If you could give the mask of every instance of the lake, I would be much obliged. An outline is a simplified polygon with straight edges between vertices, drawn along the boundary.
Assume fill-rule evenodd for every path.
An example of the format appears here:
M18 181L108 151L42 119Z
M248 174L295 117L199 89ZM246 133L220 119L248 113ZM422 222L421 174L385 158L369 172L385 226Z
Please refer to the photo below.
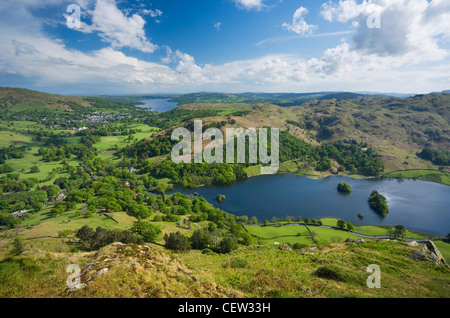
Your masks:
M168 100L164 99L146 99L148 100L143 100L139 101L145 104L142 104L136 105L136 107L148 109L152 111L161 112L165 112L173 109L179 106L178 103L172 102Z
M342 176L334 176L321 179L315 179L289 174L277 174L258 176L236 182L232 185L204 187L189 189L176 188L170 193L177 192L191 194L195 192L204 197L211 203L225 211L238 216L246 215L250 218L255 215L259 221L270 220L274 217L284 218L288 216L307 218L332 217L341 218L354 224L371 225L403 225L410 229L440 235L447 235L450 231L450 186L418 180L374 179L358 179ZM376 190L387 198L390 211L386 217L382 217L369 207L368 198L372 190ZM337 191L338 182L347 182L352 188L352 192L348 194L342 194ZM216 200L217 194L224 194L227 198L219 205ZM364 219L360 220L357 216L358 212L364 214Z

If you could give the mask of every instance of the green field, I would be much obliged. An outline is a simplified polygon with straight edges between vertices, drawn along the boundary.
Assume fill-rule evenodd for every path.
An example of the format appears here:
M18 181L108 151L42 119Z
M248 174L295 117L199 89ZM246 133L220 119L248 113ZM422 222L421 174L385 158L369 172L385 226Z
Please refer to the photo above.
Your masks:
M268 245L272 245L276 242L281 243L288 243L292 244L297 243L304 244L310 246L316 245L307 229L304 225L266 226L246 225L245 227L250 234L261 237L261 244ZM359 237L342 231L311 226L309 227L312 232L316 233L316 240L321 245L327 245L333 243L337 243L345 241L345 239L350 238L355 239ZM259 242L258 238L254 238L255 242Z
M0 131L0 147L9 147L7 146L13 145L17 147L24 146L35 146L36 142L32 140L32 137L27 135L22 134L17 132L7 131Z
M261 244L288 243L299 243L309 245L316 245L312 239L310 234L304 225L287 225L284 223L286 225L272 226L244 225L248 232L257 237L261 237ZM359 237L350 233L337 229L332 229L317 227L319 226L309 225L309 229L316 234L316 241L321 245L325 245L342 242L349 238L355 239ZM355 233L378 236L389 235L389 231L388 227L370 226L355 225ZM338 219L332 218L322 218L321 220L323 225L337 227L337 223ZM407 238L425 238L425 236L406 230L404 237ZM258 238L254 239L259 242ZM371 239L363 239L367 241Z
M450 173L436 170L407 170L403 171L397 171L388 173L383 176L388 178L409 179L416 179L433 182L445 184L450 186Z
M450 264L450 240L446 239L448 240L435 240L433 241L437 247L444 257L447 263Z
M102 136L100 142L93 146L100 151L108 151L112 150L116 147L121 148L131 143L132 141L128 139L128 136ZM160 129L144 124L137 124L133 125L126 126L127 129L138 129L143 131L133 134L134 140L139 140L150 137L156 133Z
M66 212L56 217L52 217L50 214L51 207L47 207L38 212L29 214L29 217L25 219L20 228L12 229L2 233L0 237L0 254L6 254L10 241L6 238L12 235L19 235L26 240L26 246L29 248L44 248L49 251L58 252L69 252L69 245L67 245L67 239L62 239L57 236L59 232L65 230L70 230L74 233L83 226L87 225L93 228L101 227L108 229L118 228L122 230L131 228L132 224L136 221L136 218L130 216L124 212L112 212L107 214L117 221L117 222L101 213L94 213L90 218L85 218L78 213L86 206L79 203L76 210Z
M389 226L380 226L360 225L354 224L355 228L353 232L367 235L373 235L378 236L389 235ZM336 218L321 218L322 224L324 225L337 227L337 223L338 219ZM406 230L404 237L407 238L415 238L419 239L421 238L425 238L425 235L424 235Z

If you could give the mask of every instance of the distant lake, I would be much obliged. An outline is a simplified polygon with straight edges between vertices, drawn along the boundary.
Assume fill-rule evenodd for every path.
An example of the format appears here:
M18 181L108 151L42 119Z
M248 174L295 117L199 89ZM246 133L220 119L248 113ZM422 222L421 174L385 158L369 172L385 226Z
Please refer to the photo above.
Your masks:
M246 215L250 218L255 215L259 221L270 220L274 217L284 218L288 216L307 218L332 217L341 218L354 224L371 225L403 225L410 229L440 235L447 235L450 231L450 186L418 180L372 179L357 179L341 176L336 176L319 179L315 179L289 174L259 176L236 182L232 185L204 187L193 189L186 189L176 188L170 193L177 192L191 194L195 192L204 197L211 203L225 211L238 216ZM382 217L370 208L368 201L368 197L373 190L377 190L387 198L390 210L386 217ZM342 194L337 191L338 182L347 182L352 188L352 192L348 194ZM219 205L216 200L217 194L224 194L227 198ZM364 214L364 219L360 220L356 215L360 212Z
M161 112L165 112L173 109L179 106L178 103L172 102L168 100L164 99L149 99L139 101L145 103L143 104L136 105L136 107L148 109L152 111Z

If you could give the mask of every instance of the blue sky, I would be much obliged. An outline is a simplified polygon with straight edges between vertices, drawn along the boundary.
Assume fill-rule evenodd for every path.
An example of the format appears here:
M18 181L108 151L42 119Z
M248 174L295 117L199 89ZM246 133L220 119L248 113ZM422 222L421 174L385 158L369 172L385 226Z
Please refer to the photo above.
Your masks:
M241 92L299 92L336 90L420 93L450 89L450 3L445 0L340 0L331 1L311 0L195 0L189 1L159 0L1 0L0 10L0 86L24 87L56 93L77 94L186 93L200 91ZM67 12L67 6L76 3L81 13L80 25L70 28L74 12Z

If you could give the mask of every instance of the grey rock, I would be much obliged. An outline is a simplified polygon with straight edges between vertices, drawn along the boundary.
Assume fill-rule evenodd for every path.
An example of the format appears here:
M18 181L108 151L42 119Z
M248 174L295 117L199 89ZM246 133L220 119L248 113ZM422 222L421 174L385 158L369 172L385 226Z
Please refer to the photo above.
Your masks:
M96 273L96 275L100 275L104 274L108 272L108 268L104 268L100 270Z
M358 244L365 243L365 241L361 238L354 239L348 238L344 241L347 243L351 242L354 243Z

